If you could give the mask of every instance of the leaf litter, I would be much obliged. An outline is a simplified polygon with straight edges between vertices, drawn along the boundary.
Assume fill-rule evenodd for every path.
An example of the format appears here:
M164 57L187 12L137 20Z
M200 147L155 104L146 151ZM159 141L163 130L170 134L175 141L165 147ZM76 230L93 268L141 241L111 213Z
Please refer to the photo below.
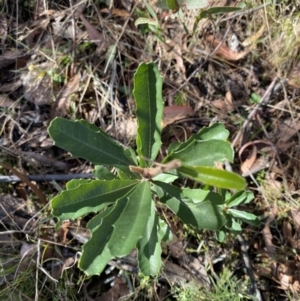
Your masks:
M133 26L139 14L150 17L143 3L132 1L116 1L108 5L85 2L77 11L77 4L74 0L71 8L68 1L46 1L48 6L44 7L44 1L36 1L30 16L28 9L19 4L19 16L11 7L0 13L0 89L1 125L1 149L4 161L21 169L17 174L31 189L27 188L28 198L36 198L32 192L36 189L46 195L55 194L65 182L29 184L25 177L30 174L46 174L50 171L77 173L91 168L83 160L68 157L67 153L57 149L47 140L46 127L54 116L65 116L69 118L84 118L105 130L110 130L123 143L133 143L136 131L133 101L130 97L132 88L132 77L138 63L144 60L156 60L164 77L164 97L167 105L164 112L164 143L167 147L171 141L187 139L193 132L217 119L225 123L234 141L248 114L256 107L250 100L251 92L263 96L275 76L280 75L283 83L256 112L243 133L235 152L241 156L241 161L234 164L233 168L256 180L257 186L249 181L249 188L257 192L255 204L250 209L268 217L259 229L244 225L245 238L249 243L248 248L252 250L251 259L261 293L268 298L280 295L299 292L298 260L299 252L299 126L299 64L297 60L299 23L293 13L293 3L266 5L261 9L218 15L200 20L193 35L194 21L200 10L188 10L182 5L183 19L152 6L158 18L158 28L145 25ZM179 286L180 280L192 280L195 276L189 262L198 261L194 272L198 273L204 263L220 261L223 266L228 265L235 269L230 262L236 259L230 250L237 244L234 238L223 245L211 241L211 233L203 231L200 237L189 229L185 229L174 221L174 233L178 234L181 258L174 254L173 245L164 255L173 259L165 262L166 279ZM71 266L75 259L75 251L81 243L77 238L79 230L86 227L82 224L68 233L65 227L64 240L57 240L53 229L45 239L52 241L60 251L54 253L53 265L63 262L58 274L63 277L65 268ZM101 275L98 283L108 295L116 300L129 292L121 293L121 287L125 284L124 278L118 278L116 268L112 272L116 280L112 287L104 289L107 276ZM130 257L119 263L120 267L131 266L130 272L137 277L137 265ZM3 225L16 226L18 220L15 214L5 214ZM101 293L93 293L90 284L83 283L85 297L101 298ZM15 184L3 188L2 198L16 193ZM40 227L49 227L43 220L44 215L38 205L34 212L41 222ZM24 159L31 153L40 158L49 158L49 161L37 160L35 164ZM209 7L226 6L225 1L210 1ZM210 264L211 274L217 279L217 264ZM112 63L108 66L106 56L111 46L116 50L109 54ZM161 282L160 300L166 297L169 288L163 293L164 286ZM30 236L36 240L43 237L38 230ZM270 290L265 290L263 283L267 278ZM10 175L9 169L2 169L3 175ZM172 219L170 213L164 212L165 218ZM69 245L67 253L60 244ZM201 243L206 247L206 253L200 248ZM267 196L268 206L263 200L263 195ZM22 216L21 227L27 222ZM75 268L71 268L73 275L77 273ZM236 6L236 2L231 0L231 6ZM272 211L277 206L278 210Z

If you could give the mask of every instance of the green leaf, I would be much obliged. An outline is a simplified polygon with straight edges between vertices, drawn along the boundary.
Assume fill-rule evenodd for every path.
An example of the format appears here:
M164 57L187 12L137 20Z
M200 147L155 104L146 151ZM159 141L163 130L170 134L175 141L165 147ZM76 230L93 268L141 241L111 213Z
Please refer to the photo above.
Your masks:
M186 142L180 144L177 142L171 144L168 149L169 153L176 151L174 150L180 151L187 148L190 145L195 141L214 140L222 140L226 141L229 135L229 131L225 128L224 124L220 123L215 123L208 127L203 127L199 132L192 135L191 136Z
M151 214L152 203L150 187L148 180L139 184L125 196L117 201L99 223L99 226L96 226L95 222L87 225L91 232L91 238L83 247L83 252L79 262L79 267L88 275L98 275L102 272L106 265L112 258L125 256L130 253L144 234L148 219Z
M220 123L215 123L208 127L204 127L196 134L195 135L195 140L213 140L211 139L218 140L227 140L229 136L229 131L225 128L224 124Z
M213 167L216 163L220 163L226 161L233 162L233 150L231 145L228 141L218 140L213 140L201 141L195 140L186 147L187 148L182 149L182 147L176 150L170 155L165 158L164 163L165 163L174 159L180 159L183 165L192 166L209 166Z
M137 137L136 141L137 147L137 152L141 159L141 166L143 167L147 166L147 162L143 158L147 158L154 161L161 147L161 125L163 113L162 88L162 78L158 71L157 66L153 63L142 63L138 68L134 76L134 90L133 92L136 103L136 113L138 125Z
M226 232L222 229L224 228L220 229L219 231L216 231L216 237L219 242L224 242L224 241L226 237Z
M187 9L199 9L207 6L208 4L208 0L182 0L182 4L185 5L186 5Z
M157 14L156 13L153 9L151 5L150 5L146 2L145 1L145 5L148 11L149 12L153 19L158 20Z
M133 180L124 181L120 180L107 181L95 180L85 184L78 185L79 181L78 180L73 183L68 182L68 190L64 191L52 200L52 214L60 219L74 219L92 212L97 212L108 205L113 203L136 186L140 182Z
M154 21L153 19L140 17L141 18L136 19L135 24L134 22L135 26L136 26L140 25L145 24L156 26L158 27L159 25L158 21L155 19Z
M200 202L204 200L208 200L214 204L217 205L223 205L223 201L221 195L217 193L207 190L200 189L196 189L184 188L183 190L182 188L182 193L184 196L185 197L190 199L194 201L195 202Z
M95 181L92 179L74 179L66 183L66 189L69 190L77 188L81 185L83 184L87 184L93 182L91 181Z
M159 219L159 232L158 230L159 237L162 241L166 242L166 243L171 241L173 237L171 230L167 223L164 221L165 220Z
M156 6L163 9L168 9L175 10L184 5L185 6L190 10L191 9L197 9L205 7L208 5L208 1L206 0L163 0L156 3Z
M112 180L116 179L116 176L106 168L104 166L100 165L96 165L93 173L96 178L100 180Z
M222 170L205 166L183 166L178 169L180 175L191 179L197 181L213 186L221 188L230 189L243 190L246 186L246 182L244 178L235 173L229 172L225 170Z
M74 156L83 158L97 165L108 165L118 167L132 165L136 164L128 155L120 144L115 141L99 128L83 120L77 121L73 121L61 118L55 118L50 124L48 130L49 134L54 141L56 145L70 152Z
M159 226L159 219L155 212L155 205L153 201L151 203L151 209L146 228L142 238L139 241L137 245L138 252L138 256L139 268L143 275L148 276L153 276L158 274L162 264L161 259L161 255L162 251L161 246L161 241L162 237L159 236L158 228Z
M251 213L246 212L234 209L229 209L228 208L227 213L232 215L233 216L237 218L239 218L246 222L253 221L254 221L254 225L256 226L260 224L260 222L257 216ZM252 222L251 224L253 224Z
M228 200L226 202L227 207L233 207L237 206L241 204L246 204L253 200L254 196L252 192L248 191L240 191L238 192L237 192Z
M184 223L193 225L199 229L209 229L215 231L219 229L225 224L226 220L222 213L221 207L214 204L209 200L216 196L209 191L206 191L206 195L201 202L195 202L191 200L184 197L182 193L182 190L174 186L161 182L154 182L154 184L160 187L164 191L164 195L160 199L160 201L168 206Z
M168 173L162 173L154 177L153 180L157 181L161 181L167 183L171 183L175 181L177 178L178 180L178 175L176 174L172 174L172 172Z
M177 12L179 10L180 6L177 0L166 0L167 5L168 9L173 10Z
M209 14L222 14L234 12L240 11L242 9L239 7L235 7L226 6L222 7L212 7L206 10Z
M233 218L231 218L226 225L226 228L232 232L240 233L242 230L241 225Z
M108 207L107 207L100 212L100 213L95 216L88 222L87 227L90 231L91 232L92 232L100 227L104 218L107 216L115 209L116 203L114 203L114 204Z

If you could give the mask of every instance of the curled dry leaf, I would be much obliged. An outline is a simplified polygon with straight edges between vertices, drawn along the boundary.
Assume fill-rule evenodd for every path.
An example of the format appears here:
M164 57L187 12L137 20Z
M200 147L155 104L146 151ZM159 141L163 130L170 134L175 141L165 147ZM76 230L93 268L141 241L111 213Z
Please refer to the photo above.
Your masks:
M257 156L257 148L254 144L246 160L243 162L242 163L240 168L242 172L242 176L248 175L248 174L253 172L251 172L251 168L256 160Z
M57 116L58 116L62 117L66 115L71 102L71 94L75 93L79 88L80 76L81 75L77 74L73 77L72 77L60 92L55 101L51 109L50 116L51 120L52 119Z
M220 40L216 38L212 35L210 35L206 37L206 41L210 43L212 43L213 50L211 51L214 51L214 49L218 48L214 53L215 55L230 61L237 61L243 58L249 53L251 49L241 52L238 53L238 52L233 51L225 45L225 43Z
M253 174L268 167L269 157L274 157L276 154L276 152L272 146L272 142L265 140L257 140L246 143L239 151L239 158L241 162L241 166L240 168L244 177L249 176L249 174ZM249 152L246 160L243 159L243 153ZM259 152L264 152L267 156L258 156Z
M233 102L233 99L231 91L227 91L224 100L222 99L217 99L212 101L212 105L216 108L220 110L222 114L226 114L226 113L234 110L235 108L235 106Z
M273 237L270 230L270 225L275 219L278 213L278 210L277 203L275 202L271 212L270 211L269 216L266 222L265 226L262 231L263 237L264 240L267 253L270 257L271 258L275 257L276 253L276 248L272 242L272 239Z

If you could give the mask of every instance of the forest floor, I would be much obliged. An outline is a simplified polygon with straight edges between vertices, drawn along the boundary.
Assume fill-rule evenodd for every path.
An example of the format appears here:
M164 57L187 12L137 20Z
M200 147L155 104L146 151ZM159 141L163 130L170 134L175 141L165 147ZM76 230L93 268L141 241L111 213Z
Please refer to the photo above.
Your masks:
M300 300L300 133L300 64L299 60L300 30L299 1L224 1L167 1L163 10L164 0L157 7L154 1L118 0L113 1L93 0L81 1L58 0L14 1L0 0L0 121L1 127L0 150L1 154L0 203L0 300L86 300L90 301L123 300ZM134 253L121 260L112 261L105 272L98 276L88 278L77 267L76 258L89 234L81 222L70 220L57 229L51 213L51 199L64 189L67 181L78 175L91 174L94 168L83 159L75 158L54 145L46 130L52 120L59 116L74 120L82 118L99 127L125 146L134 146L136 134L135 102L132 95L134 74L140 63L152 61L157 65L163 78L163 97L165 104L163 123L163 142L166 148L173 140L184 141L193 133L215 122L222 122L230 132L230 140L236 154L232 169L247 179L247 189L254 193L255 199L242 209L260 216L260 227L244 226L240 235L229 234L223 243L219 243L212 231L194 229L174 219L173 234L179 243L180 256L164 250L164 268L157 278L147 278L139 274ZM208 285L203 280L199 270L204 271Z

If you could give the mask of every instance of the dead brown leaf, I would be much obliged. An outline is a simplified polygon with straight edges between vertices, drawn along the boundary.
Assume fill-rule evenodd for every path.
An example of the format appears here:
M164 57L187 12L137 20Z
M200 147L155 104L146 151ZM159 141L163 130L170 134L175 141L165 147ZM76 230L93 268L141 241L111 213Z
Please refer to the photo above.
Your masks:
M270 230L270 225L275 219L278 213L278 208L276 202L275 202L271 212L270 211L269 216L264 227L262 231L263 237L264 240L267 253L270 257L270 258L274 258L276 254L276 248L274 244L272 243L272 239L273 237Z
M137 123L136 118L133 118L129 116L128 118L122 118L118 119L115 125L115 129L116 133L111 133L115 136L116 134L117 137L115 138L122 140L132 141L135 140L137 132Z
M111 13L116 16L120 17L124 17L125 18L130 17L130 13L127 11L123 9L113 8L110 10L108 8L105 8L101 9L101 12L104 13Z
M61 262L60 260L61 264L59 265L54 265L52 266L52 270L51 275L53 278L58 280L62 275L64 271L68 268L72 266L76 263L76 258L72 257L70 257Z
M0 95L0 107L11 107L20 108L20 106L19 105L15 105L15 101L11 100L8 95Z
M231 91L227 91L224 100L222 99L217 99L212 101L212 105L216 108L220 110L222 114L226 114L226 113L234 110L235 108L235 106L233 102L233 99Z
M24 95L25 99L33 102L39 105L43 105L52 103L53 92L54 94L53 85L53 81L51 77L48 72L50 70L55 68L55 64L49 61L47 62L35 65L29 65L29 71L21 75L21 79L23 83L24 91Z
M173 106L168 106L164 108L163 115L163 122L162 120L163 127L165 127L177 121L186 117L194 115L194 111L192 107L188 106L179 106L175 105Z
M83 14L78 15L86 28L87 32L91 42L95 43L98 47L99 50L104 51L108 48L108 45L103 34L98 31L94 26L89 23L87 19L83 16Z
M52 106L50 114L50 119L54 119L53 118L58 116L62 117L66 115L71 103L71 94L75 93L79 88L80 76L81 75L77 74L76 75L72 77L61 91Z
M16 60L24 55L23 51L18 49L16 49L12 51L7 51L0 55L0 68L4 68L15 62L16 62Z
M110 289L105 293L101 295L103 296L97 297L96 296L95 301L115 301L120 300L120 298L129 294L128 286L124 282L121 278L117 277L115 277L114 280L114 284L111 289Z
M261 37L264 32L265 28L265 24L263 24L261 28L255 33L246 39L242 43L243 46L246 47L251 45L255 43L256 43L257 40Z
M214 53L215 55L223 58L230 61L237 61L243 58L249 53L251 49L238 53L238 52L233 51L225 45L225 43L220 40L216 38L212 35L210 35L206 37L206 41L213 44L212 45L212 46L214 49L218 47L218 48Z
M58 236L58 240L57 242L62 244L66 244L67 242L67 235L69 231L69 227L71 224L71 222L69 221L63 221L61 225L57 234Z
M300 131L300 121L299 119L295 120L288 119L281 123L280 125L276 136L279 142L280 144L280 142L284 143L291 139L292 137L293 136Z
M0 87L0 92L12 92L19 88L22 84L22 81L20 80L18 80L12 83L7 83Z
M294 210L290 210L289 214L291 217L293 221L293 223L295 227L296 231L300 232L300 210L298 209L292 209ZM300 236L300 233L299 234Z
M256 141L251 141L242 146L239 152L239 157L241 164L240 168L244 177L256 173L261 170L265 169L268 165L270 157L275 157L276 153L272 146L272 142L265 140L254 140ZM264 155L259 156L259 152L266 154L266 156ZM247 155L247 159L243 159L245 153Z
M242 172L242 175L248 174L251 169L252 166L256 160L257 156L257 148L254 144L246 160L243 162L242 163L240 168Z

